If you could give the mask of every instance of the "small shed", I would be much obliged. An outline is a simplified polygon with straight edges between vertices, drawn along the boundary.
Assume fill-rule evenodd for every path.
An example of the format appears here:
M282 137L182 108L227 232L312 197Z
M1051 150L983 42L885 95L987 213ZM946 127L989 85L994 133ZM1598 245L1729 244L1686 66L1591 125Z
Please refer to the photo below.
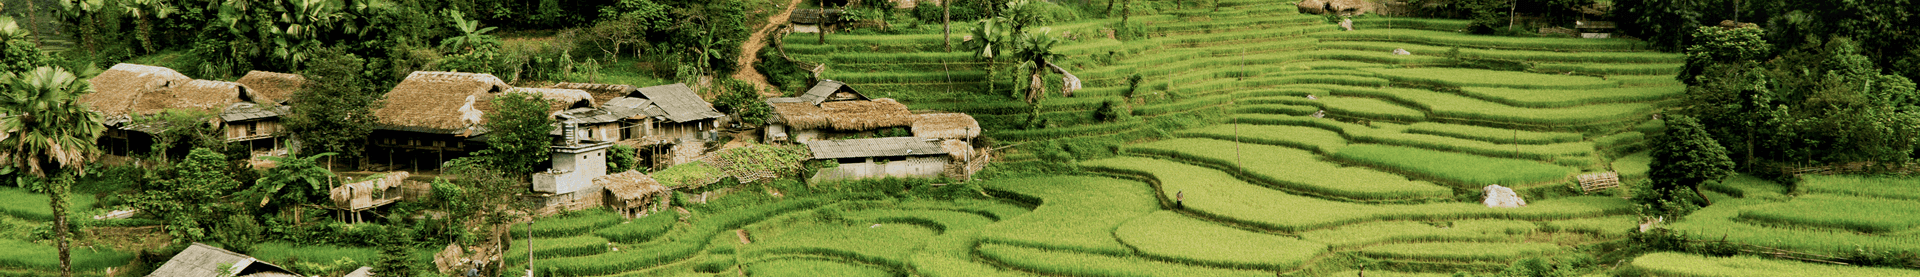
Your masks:
M815 160L836 160L840 166L821 170L812 178L816 180L839 180L890 177L929 178L942 176L953 159L944 146L942 140L912 137L878 138L837 140L821 140L806 142Z
M828 32L834 27L841 23L847 22L843 15L844 9L816 9L794 9L789 16L789 21L793 24L792 31L796 33L818 33L824 30Z
M1576 30L1582 38L1609 38L1616 28L1616 23L1609 21L1602 21L1582 20L1576 22Z
M405 171L399 171L365 177L364 181L346 184L334 188L329 191L333 206L331 208L353 213L355 218L350 218L349 221L358 221L358 212L390 204L401 200L406 194L403 188L404 181L410 174Z
M629 170L621 173L594 178L593 182L597 185L603 186L608 192L608 198L605 202L606 204L626 217L631 218L639 216L647 207L653 204L659 195L672 191L644 173Z
M201 276L237 276L262 277L302 276L285 268L245 255L219 248L196 242L171 258L147 276L154 277Z

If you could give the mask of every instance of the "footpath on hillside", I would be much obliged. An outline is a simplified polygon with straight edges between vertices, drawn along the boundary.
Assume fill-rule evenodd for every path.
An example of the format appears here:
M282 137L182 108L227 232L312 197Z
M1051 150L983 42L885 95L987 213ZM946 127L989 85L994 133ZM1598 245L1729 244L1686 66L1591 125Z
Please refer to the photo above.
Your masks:
M757 62L760 50L766 46L766 38L774 32L787 21L792 11L801 4L801 0L790 0L783 11L768 18L768 23L757 30L742 44L742 49L740 56L736 59L738 71L731 77L749 82L763 95L770 96L780 96L780 92L766 80L765 76L752 66Z

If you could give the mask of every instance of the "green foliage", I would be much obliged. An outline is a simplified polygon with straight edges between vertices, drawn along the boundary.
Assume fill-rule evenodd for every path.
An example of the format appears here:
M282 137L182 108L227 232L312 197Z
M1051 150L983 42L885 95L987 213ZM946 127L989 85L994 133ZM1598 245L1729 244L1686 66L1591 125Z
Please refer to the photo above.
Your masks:
M409 248L413 247L414 239L410 230L400 229L385 237L381 243L379 260L375 262L376 266L373 271L379 274L396 275L413 275L418 270L409 256Z
M1738 28L1700 27L1692 33L1692 41L1686 49L1687 59L1684 70L1675 78L1691 85L1699 85L1695 77L1702 75L1709 66L1724 64L1738 64L1748 61L1755 61L1771 55L1772 45L1768 44L1764 37L1766 34L1764 30L1757 28Z
M18 25L12 17L6 16L0 16L0 73L17 72L24 72L37 67L46 66L52 62L52 58L32 41L35 39L29 31Z
M1129 219L1147 214L1159 207L1144 183L1101 178L1083 177L1037 177L993 180L982 186L996 193L1006 192L1028 199L1038 199L1044 202L1027 215L1004 220L982 230L982 241L1087 252L1120 254L1130 252L1127 247L1112 239L1111 231Z
M574 236L570 237L538 238L531 241L533 248L532 253L537 260L544 260L566 257L576 257L602 254L608 252L610 244L607 239L595 236ZM527 240L523 238L513 241L512 248L504 252L506 263L518 265L523 269L527 259Z
M533 225L533 235L537 238L546 238L576 236L591 233L597 230L618 224L622 219L619 215L603 209L593 209L582 211L572 212L565 215L553 218L537 219ZM528 235L526 225L517 225L513 228L512 237L517 238L524 238Z
M1284 270L1297 267L1316 256L1329 250L1326 245L1293 238L1253 232L1219 225L1170 211L1161 211L1128 221L1113 232L1115 236L1144 255L1188 264L1236 268L1254 268L1268 270Z
M1388 259L1395 259L1468 262L1473 261L1509 261L1532 256L1555 253L1561 250L1560 246L1546 243L1465 243L1441 242L1439 243L1415 243L1393 244L1364 248L1359 253L1370 257Z
M650 175L661 184L672 187L698 187L707 185L707 182L720 177L723 173L721 170L702 161L695 161L689 163L679 164L654 172Z
M450 9L445 11L447 19L460 34L442 41L440 46L455 50L463 51L470 54L475 52L498 47L500 43L496 37L486 34L498 28L492 27L479 28L479 20L466 20L464 16L460 11Z
M1664 276L1682 276L1693 277L1716 276L1783 276L1910 276L1914 274L1910 270L1821 264L1780 259L1770 259L1750 256L1714 257L1672 252L1650 253L1632 260L1631 267Z
M1909 200L1920 200L1920 190L1914 189L1920 186L1920 181L1911 178L1888 176L1843 176L1821 175L1804 175L1797 186L1809 193L1813 193Z
M1337 159L1385 168L1414 175L1437 179L1445 183L1458 187L1477 187L1492 184L1516 186L1564 180L1576 171L1571 168L1537 162L1489 157L1394 146L1370 145L1357 145L1344 148L1332 155Z
M35 193L26 189L7 187L0 187L0 215L9 216L27 220L51 222L54 218L48 202L50 201L49 195L44 193ZM88 194L78 194L69 198L67 206L71 209L83 210L94 207L99 200Z
M772 115L771 107L762 101L758 92L751 83L730 78L722 80L720 86L716 89L722 89L714 103L716 108L722 113L737 116L741 123L752 126L758 126L764 124L767 118Z
M1666 119L1670 129L1653 140L1650 154L1653 159L1650 165L1649 177L1655 190L1673 190L1681 188L1691 188L1698 192L1698 186L1704 182L1721 180L1733 174L1734 163L1727 157L1727 150L1706 133L1706 129L1694 118L1677 114Z
M638 149L622 144L616 144L607 151L608 172L616 173L642 169L637 163L639 162L638 153Z
M320 158L331 156L336 153L322 153L303 157L296 155L284 157L271 156L261 158L273 162L275 166L266 170L249 190L236 194L247 196L243 200L250 202L254 199L260 199L260 205L264 211L277 211L285 207L325 202L335 176L332 172L321 166Z
M327 48L315 53L316 62L300 74L310 82L306 86L294 92L290 102L301 104L290 106L291 110L285 117L288 131L294 136L301 138L303 155L313 156L319 153L340 153L338 159L356 163L363 155L365 140L372 132L377 120L372 113L382 105L380 92L370 89L373 84L364 74L366 61L360 57L340 48Z
M553 120L546 114L551 103L538 94L530 92L516 92L497 95L488 101L495 111L485 114L485 124L489 132L487 136L489 148L484 154L478 154L492 161L495 170L516 174L525 174L533 172L544 165L552 157L548 153L552 140L548 133L554 129Z
M1789 202L1751 207L1742 211L1738 218L1760 223L1840 229L1871 234L1880 234L1910 230L1920 225L1920 207L1915 207L1905 200L1899 200L1814 194L1797 197Z
M214 233L209 227L216 225L225 210L218 206L228 194L241 184L224 173L228 165L224 156L204 148L195 148L189 155L166 170L161 170L158 177L148 185L146 193L133 202L134 207L168 221L168 233L179 243L198 241Z

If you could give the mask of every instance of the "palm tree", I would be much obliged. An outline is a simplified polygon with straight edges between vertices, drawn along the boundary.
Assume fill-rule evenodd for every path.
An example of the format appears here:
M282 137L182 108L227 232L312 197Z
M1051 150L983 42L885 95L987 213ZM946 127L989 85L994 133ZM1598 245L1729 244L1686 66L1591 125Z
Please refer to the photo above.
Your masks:
M333 25L340 17L326 0L291 0L289 6L285 7L280 16L276 26L272 31L276 36L271 42L274 47L274 56L288 62L289 69L298 69L300 63L312 58L307 54L315 51L320 47L319 36L323 29Z
M1064 56L1052 50L1060 42L1051 35L1049 30L1043 30L1037 33L1025 33L1020 35L1019 47L1015 52L1016 58L1022 63L1022 67L1030 70L1029 84L1025 100L1031 104L1036 103L1044 96L1044 83L1042 78L1050 71L1064 75L1062 92L1063 96L1072 96L1072 92L1081 88L1080 80L1066 69L1051 62L1051 61Z
M69 248L65 201L74 176L84 174L85 166L101 152L95 142L105 129L101 115L90 111L78 101L80 95L92 92L92 87L70 71L48 67L40 67L28 72L0 74L0 83L7 88L0 92L0 112L6 115L0 118L0 165L9 167L3 171L14 171L22 173L23 179L41 183L40 187L51 196L50 207L53 212L56 241L62 276L71 276ZM93 70L89 69L81 75L93 75Z
M479 28L479 24L478 20L469 21L464 19L464 15L460 12L456 10L448 10L447 13L451 18L449 20L454 23L454 27L462 33L462 35L450 38L442 42L442 44L457 49L464 49L470 54L480 47L484 41L491 36L485 34L498 28L492 27Z

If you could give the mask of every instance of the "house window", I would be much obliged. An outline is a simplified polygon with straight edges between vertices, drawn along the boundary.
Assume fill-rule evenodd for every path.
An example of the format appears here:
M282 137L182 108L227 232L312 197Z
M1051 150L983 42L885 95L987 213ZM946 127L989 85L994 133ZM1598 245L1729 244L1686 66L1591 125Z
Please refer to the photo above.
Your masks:
M842 158L836 159L836 162L840 164L852 164L863 163L867 162L865 158L856 157L854 158Z
M243 135L247 136L251 136L257 134L256 128L256 124L252 124L251 123L247 124L244 125L246 125L245 129L245 133Z

